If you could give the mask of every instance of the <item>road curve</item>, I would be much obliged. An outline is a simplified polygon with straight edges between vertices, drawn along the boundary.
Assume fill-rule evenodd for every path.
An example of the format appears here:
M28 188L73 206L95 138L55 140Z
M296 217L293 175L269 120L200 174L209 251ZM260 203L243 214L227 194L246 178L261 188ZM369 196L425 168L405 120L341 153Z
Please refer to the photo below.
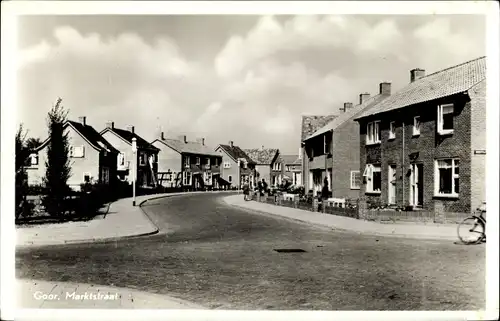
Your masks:
M90 283L123 287L161 294L166 294L211 308L228 309L377 310L484 310L485 246L460 246L448 241L430 241L388 238L325 230L302 224L231 207L220 200L227 195L199 194L165 198L147 202L142 209L160 229L160 235L105 243L64 245L16 250L16 277L58 281ZM275 249L301 250L304 252L278 253Z

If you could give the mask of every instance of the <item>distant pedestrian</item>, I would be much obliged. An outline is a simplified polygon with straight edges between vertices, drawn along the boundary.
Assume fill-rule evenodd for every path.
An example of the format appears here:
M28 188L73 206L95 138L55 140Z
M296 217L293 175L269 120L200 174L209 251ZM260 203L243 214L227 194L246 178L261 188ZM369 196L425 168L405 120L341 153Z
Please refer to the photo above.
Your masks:
M262 184L263 192L266 193L268 192L268 186L265 180L266 179L262 179Z
M247 200L251 200L249 196L250 192L250 187L248 181L245 181L245 183L243 185L244 200L247 201Z
M321 200L325 200L324 201L328 200L330 192L329 194L329 191L328 182L327 178L325 178L323 187L321 193Z

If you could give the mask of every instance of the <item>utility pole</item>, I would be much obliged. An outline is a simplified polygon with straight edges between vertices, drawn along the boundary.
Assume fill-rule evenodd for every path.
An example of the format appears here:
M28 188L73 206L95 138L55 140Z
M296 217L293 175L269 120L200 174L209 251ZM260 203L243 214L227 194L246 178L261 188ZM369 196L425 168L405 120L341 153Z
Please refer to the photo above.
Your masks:
M132 151L134 156L133 159L133 181L132 185L133 189L133 206L136 206L136 189L137 161L137 148L136 137L132 138Z

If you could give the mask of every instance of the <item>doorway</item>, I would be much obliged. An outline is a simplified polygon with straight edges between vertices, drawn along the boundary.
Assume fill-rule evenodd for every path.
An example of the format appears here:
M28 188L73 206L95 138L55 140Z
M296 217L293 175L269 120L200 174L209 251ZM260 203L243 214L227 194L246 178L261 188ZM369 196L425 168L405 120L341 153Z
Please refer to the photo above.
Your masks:
M388 172L388 203L392 205L392 204L396 204L396 165L389 165Z
M410 185L410 205L417 207L422 207L423 203L423 164L414 163L409 166L411 166Z

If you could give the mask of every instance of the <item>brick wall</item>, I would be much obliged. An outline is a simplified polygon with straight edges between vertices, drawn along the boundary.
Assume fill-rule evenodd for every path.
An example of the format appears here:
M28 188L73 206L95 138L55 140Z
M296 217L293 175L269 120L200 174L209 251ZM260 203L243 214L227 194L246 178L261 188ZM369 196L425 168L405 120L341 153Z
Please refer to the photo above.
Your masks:
M408 205L410 193L409 175L410 163L419 163L423 165L423 208L429 210L451 212L470 212L471 183L470 179L471 167L470 156L471 132L470 128L471 114L471 103L467 101L467 95L460 94L448 98L417 105L381 115L376 119L369 120L381 120L381 145L365 146L366 134L366 120L360 124L360 172L363 173L366 163L380 163L382 178L380 195L366 195L366 184L361 185L360 195L364 201L377 201L383 203L388 203L388 170L389 164L396 164L396 200L398 205ZM434 177L435 159L444 157L458 157L460 161L460 191L458 199L439 198L434 196ZM455 103L454 134L449 136L441 136L436 133L437 105L451 102ZM412 137L413 116L420 116L421 126L421 132L419 136ZM396 121L396 138L389 141L389 121ZM418 157L412 161L409 156L414 153L418 153ZM405 133L405 148L403 153L403 132Z

